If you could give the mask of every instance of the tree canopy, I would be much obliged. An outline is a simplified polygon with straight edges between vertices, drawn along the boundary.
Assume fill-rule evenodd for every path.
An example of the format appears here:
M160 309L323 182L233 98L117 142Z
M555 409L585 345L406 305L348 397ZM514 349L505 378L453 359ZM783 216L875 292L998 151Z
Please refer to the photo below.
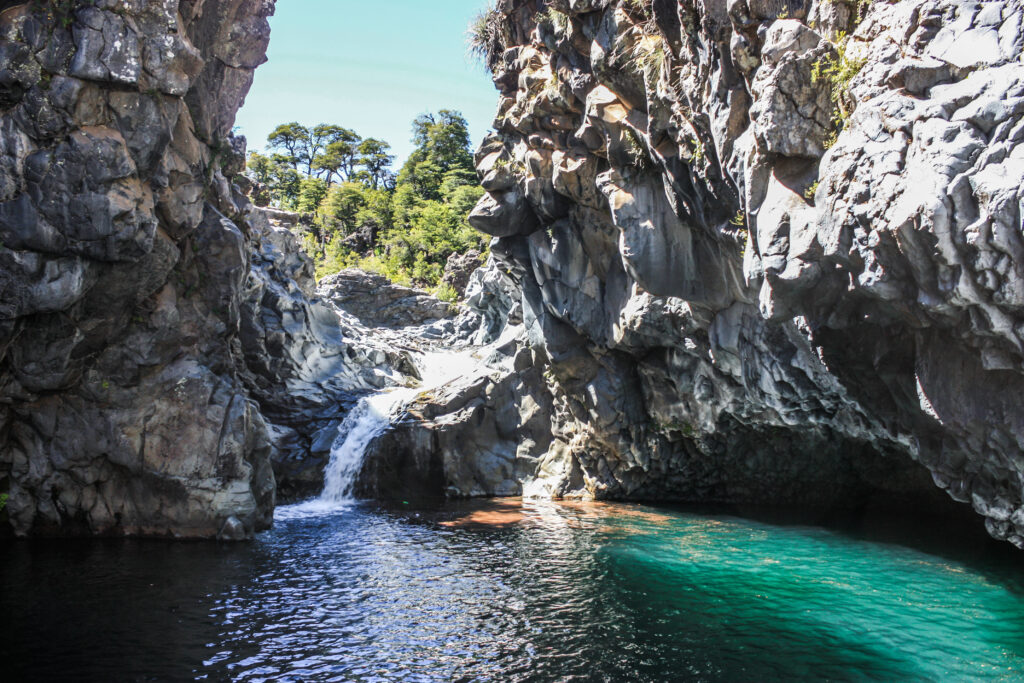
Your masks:
M352 265L379 272L400 283L437 286L449 255L487 247L485 237L468 226L467 215L482 194L474 167L468 124L459 112L446 109L418 116L412 123L412 141L416 147L397 174L391 169L395 158L388 143L377 138L363 138L354 131L331 123L308 127L296 122L281 124L267 138L269 154L251 153L246 174L254 182L253 202L312 215L312 230L305 237L306 246L316 261L318 278Z

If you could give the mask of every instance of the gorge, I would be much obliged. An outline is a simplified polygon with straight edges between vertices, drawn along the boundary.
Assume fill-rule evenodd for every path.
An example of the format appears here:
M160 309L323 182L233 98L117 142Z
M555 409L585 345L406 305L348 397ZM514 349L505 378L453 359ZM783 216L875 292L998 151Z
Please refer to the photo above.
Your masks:
M496 85L497 115L474 160L484 194L467 218L491 243L454 304L351 268L317 280L298 214L255 205L244 140L232 127L269 44L275 0L0 1L0 533L10 550L9 585L31 589L35 547L9 538L111 537L251 541L178 550L133 540L104 556L105 540L85 554L115 577L120 561L146 575L153 547L196 580L250 588L269 576L265 593L211 589L188 622L211 641L201 620L236 599L270 604L260 618L279 620L292 599L316 612L315 585L289 573L284 559L298 554L344 616L322 628L370 668L322 668L311 624L296 624L296 656L247 652L243 636L222 660L195 643L186 675L305 675L475 680L516 670L517 680L558 680L588 651L613 681L689 676L735 681L774 661L772 681L821 675L919 679L980 676L977 661L993 662L992 679L1020 675L1018 551L1024 544L1024 5L1017 0L500 0L483 10L469 37ZM952 660L910 651L895 626L875 648L863 634L881 619L905 625L915 642L930 637L927 607L892 615L885 605L915 580L952 599L938 610L949 619L975 606L981 615ZM375 626L341 603L350 592L416 613L439 634L422 670L411 654L392 670L367 643L381 631L400 634L389 645L407 654L415 649L398 620ZM610 622L648 619L689 644L685 657L651 633L651 670L602 652L627 646ZM851 625L787 613L790 598L829 616L832 580L860 591L845 608L871 615ZM723 600L758 604L762 567L777 559L793 569L750 614L716 611ZM652 580L652 601L708 617L698 633L656 610L641 615L630 602ZM531 579L562 591L580 631L560 642L559 608ZM850 515L910 528L900 539L833 524ZM444 658L468 630L492 668ZM789 662L757 637L780 614L783 652L813 653ZM489 568L478 586L445 583L476 564ZM480 589L522 607L494 616ZM817 659L833 629L845 637L833 660ZM942 626L935 649L957 647L958 630ZM814 570L816 552L849 561ZM32 612L9 596L5 610L32 620ZM452 613L443 587L468 595ZM876 581L885 599L857 603ZM10 648L32 651L32 638L11 636ZM560 666L546 661L537 643L558 652ZM505 626L520 649L500 650ZM348 576L387 576L369 588ZM431 578L417 595L417 562ZM775 523L778 511L810 517ZM701 659L724 636L721 656ZM707 578L707 593L681 599Z
M470 222L495 238L472 305L486 323L480 342L505 336L512 369L419 407L426 420L402 425L376 447L379 459L443 460L448 493L813 505L880 495L934 503L939 487L983 516L991 534L1018 544L1021 519L1020 301L1019 8L1011 3L792 3L502 3L483 17L478 37L500 94L498 118L476 161L487 193ZM243 164L243 142L231 136L231 123L266 49L273 3L4 3L3 236L4 317L2 426L6 524L15 534L172 534L179 537L246 536L269 525L275 490L271 462L301 461L361 394L400 381L409 359L351 327L317 299L308 264L282 224L274 225L229 183ZM843 67L848 83L826 75Z

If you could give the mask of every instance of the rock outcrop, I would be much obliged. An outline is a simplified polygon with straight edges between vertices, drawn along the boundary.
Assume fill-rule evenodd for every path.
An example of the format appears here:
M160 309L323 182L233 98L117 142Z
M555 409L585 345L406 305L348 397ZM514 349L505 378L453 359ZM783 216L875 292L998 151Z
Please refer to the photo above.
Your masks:
M550 405L552 428L539 438L527 425L534 391L506 390L501 377L421 407L423 434L402 437L432 457L451 493L505 492L700 501L855 504L876 496L934 504L936 485L983 516L992 535L1024 546L1024 361L1024 189L1024 75L1022 9L1018 2L941 0L859 3L807 0L674 2L501 0L489 17L490 65L500 96L495 128L476 156L485 194L470 223L493 236L491 266L478 277L508 281L501 312L519 308L531 360L514 351L519 374L536 374ZM496 434L477 450L499 455L516 487L463 476L462 449L482 430ZM536 454L511 447L531 440L539 444ZM484 312L497 334L504 315Z
M179 1L99 0L87 3L4 2L0 6L0 489L9 495L0 526L19 535L120 534L242 538L270 525L275 497L274 467L284 469L339 422L348 397L398 381L404 354L368 340L353 341L357 330L316 299L311 267L276 213L254 209L229 181L244 169L245 140L231 137L233 121L266 50L273 0Z
M384 276L353 269L347 269L324 278L320 284L320 290L324 297L339 308L343 309L367 326L396 329L427 324L453 315L454 307L430 295L425 291L392 283Z
M0 231L0 298L0 451L10 527L19 534L83 532L237 537L268 526L274 503L270 437L264 419L235 372L243 290L248 272L249 231L243 206L227 181L244 161L229 131L267 45L272 2L100 2L5 3L0 18Z

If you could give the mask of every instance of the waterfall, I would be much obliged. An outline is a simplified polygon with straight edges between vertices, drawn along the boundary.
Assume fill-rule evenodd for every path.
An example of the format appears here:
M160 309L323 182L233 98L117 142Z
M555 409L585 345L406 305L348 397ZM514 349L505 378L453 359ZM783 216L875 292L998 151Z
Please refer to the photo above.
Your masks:
M391 388L360 399L340 425L330 453L330 459L325 470L324 487L319 497L304 503L277 508L275 519L286 519L327 513L345 509L355 502L351 496L352 488L361 469L367 448L375 438L389 429L395 419L403 414L406 406L424 391L440 388L454 380L472 373L483 365L468 351L455 352L427 352L414 359L422 378L418 387Z
M352 487L361 467L366 450L372 440L391 426L393 416L419 393L420 389L399 388L363 398L356 405L339 428L339 433L332 447L330 460L325 471L324 488L318 500L325 503L340 503L349 502Z

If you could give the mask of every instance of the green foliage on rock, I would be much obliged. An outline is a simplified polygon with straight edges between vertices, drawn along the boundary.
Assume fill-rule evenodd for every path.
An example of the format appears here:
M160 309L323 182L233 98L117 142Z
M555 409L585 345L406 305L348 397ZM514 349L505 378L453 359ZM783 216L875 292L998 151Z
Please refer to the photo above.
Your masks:
M849 93L850 84L866 63L866 59L851 58L848 53L849 37L841 31L833 43L834 53L827 54L813 64L811 78L814 83L823 82L829 87L831 99L835 106L833 117L834 131L826 143L826 147L831 147L838 133L845 125L855 106Z
M415 118L412 126L414 150L396 176L391 170L393 160L388 143L372 138L363 139L349 129L323 125L310 129L295 123L280 125L267 142L277 152L270 155L250 154L247 174L254 183L253 197L256 203L299 212L312 216L311 230L304 237L304 246L314 258L318 279L347 267L358 267L384 275L395 282L437 288L450 254L486 249L486 237L469 226L467 216L484 192L478 183L471 151L468 124L459 111L443 110ZM458 293L439 287L437 294L449 301Z
M511 43L511 35L504 15L491 3L476 15L467 30L467 41L470 54L478 59L493 73L501 56Z

